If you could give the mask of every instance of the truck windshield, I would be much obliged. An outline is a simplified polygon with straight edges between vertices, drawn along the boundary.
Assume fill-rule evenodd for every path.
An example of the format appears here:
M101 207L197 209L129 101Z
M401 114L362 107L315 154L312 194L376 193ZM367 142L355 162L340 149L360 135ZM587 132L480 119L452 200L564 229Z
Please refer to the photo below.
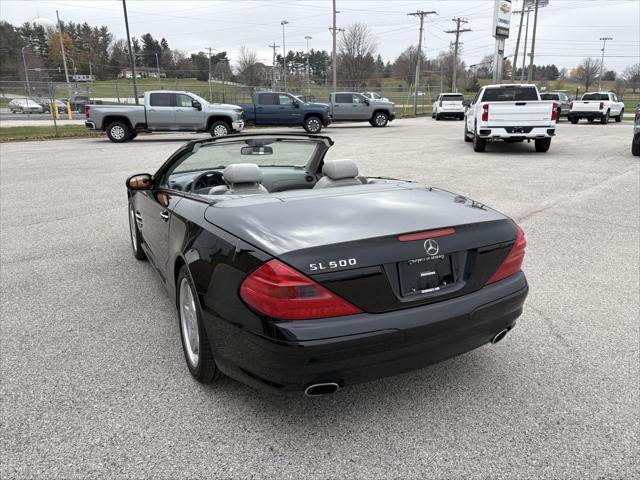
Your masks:
M541 100L559 100L559 95L557 94L541 94L540 96Z
M482 100L484 102L498 102L505 101L503 102L524 101L538 101L538 94L535 87L500 87L498 88L487 88L484 93Z
M601 101L605 101L609 100L609 95L605 93L589 93L583 95L582 100L587 100L585 101L592 100Z
M458 102L462 102L465 100L464 99L463 95L459 94L461 95L443 95L442 97L442 101Z
M260 166L289 167L295 167L304 168L313 155L318 147L318 142L311 140L286 140L270 138L253 139L207 144L197 144L193 151L187 154L173 168L169 175L189 172L222 169L231 164L250 163Z

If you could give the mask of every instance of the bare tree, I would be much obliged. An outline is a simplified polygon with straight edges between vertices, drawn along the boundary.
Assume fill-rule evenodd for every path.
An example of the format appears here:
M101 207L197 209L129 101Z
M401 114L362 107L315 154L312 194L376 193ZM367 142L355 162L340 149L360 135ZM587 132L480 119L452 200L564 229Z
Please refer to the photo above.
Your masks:
M255 86L258 79L259 72L257 56L255 49L250 49L244 46L241 46L238 61L238 77L246 84L250 86Z
M418 58L418 52L416 46L411 45L401 53L392 66L393 72L395 76L404 79L409 85L414 81L416 62ZM426 66L426 57L422 51L421 53L421 65Z
M571 71L571 76L583 83L585 87L585 91L588 91L590 86L596 81L600 72L600 61L591 57L587 57L575 68Z
M613 83L613 91L618 95L619 99L623 98L627 88L627 81L623 78L619 75Z
M625 69L623 76L627 83L632 89L633 93L636 93L636 89L640 87L640 63L639 63Z
M363 23L354 23L346 28L339 40L338 57L338 73L343 83L347 83L354 86L361 86L374 72L375 64L376 42L367 26Z

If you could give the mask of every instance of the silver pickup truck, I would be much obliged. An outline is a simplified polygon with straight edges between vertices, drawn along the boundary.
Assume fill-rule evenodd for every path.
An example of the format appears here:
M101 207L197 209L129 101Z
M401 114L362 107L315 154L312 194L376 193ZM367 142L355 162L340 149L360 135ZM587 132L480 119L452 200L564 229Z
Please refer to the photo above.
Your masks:
M396 117L395 110L395 104L388 101L370 99L362 94L354 92L335 92L330 94L329 104L332 118L335 121L368 121L372 127L385 127L389 121L393 121Z
M139 132L177 132L181 131L194 132L210 132L212 136L224 136L244 129L243 109L235 105L213 104L190 92L161 90L145 92L143 105L85 105L85 126L90 129L105 131L110 141L120 143L134 139Z

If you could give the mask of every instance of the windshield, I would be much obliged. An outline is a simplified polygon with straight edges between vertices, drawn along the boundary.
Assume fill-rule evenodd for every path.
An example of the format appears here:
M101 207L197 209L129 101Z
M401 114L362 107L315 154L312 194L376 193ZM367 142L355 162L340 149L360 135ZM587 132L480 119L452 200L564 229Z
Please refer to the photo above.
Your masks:
M318 146L318 142L306 140L286 140L270 138L253 138L244 140L229 142L196 145L193 151L185 155L173 168L168 174L168 180L175 174L183 174L187 172L197 172L224 169L227 165L242 163L250 163L262 166L304 168L313 156Z
M557 94L540 94L541 100L559 100L559 95Z
M594 100L605 101L609 100L609 95L605 93L590 93L588 94L584 94L582 98L582 100Z
M502 87L500 88L489 88L485 90L482 100L484 102L498 102L503 101L507 102L518 101L538 101L538 94L535 87Z
M463 95L459 94L461 95L443 95L442 97L442 101L460 102L464 101L464 99Z

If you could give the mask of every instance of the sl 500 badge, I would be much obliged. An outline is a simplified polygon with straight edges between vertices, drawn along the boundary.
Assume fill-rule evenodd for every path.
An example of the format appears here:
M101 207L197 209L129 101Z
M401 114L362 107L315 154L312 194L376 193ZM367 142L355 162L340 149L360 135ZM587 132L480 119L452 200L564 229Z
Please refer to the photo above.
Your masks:
M310 271L318 271L330 269L343 268L349 266L354 266L357 264L357 260L354 258L350 258L348 259L333 260L325 263L320 262L314 263L309 264Z

